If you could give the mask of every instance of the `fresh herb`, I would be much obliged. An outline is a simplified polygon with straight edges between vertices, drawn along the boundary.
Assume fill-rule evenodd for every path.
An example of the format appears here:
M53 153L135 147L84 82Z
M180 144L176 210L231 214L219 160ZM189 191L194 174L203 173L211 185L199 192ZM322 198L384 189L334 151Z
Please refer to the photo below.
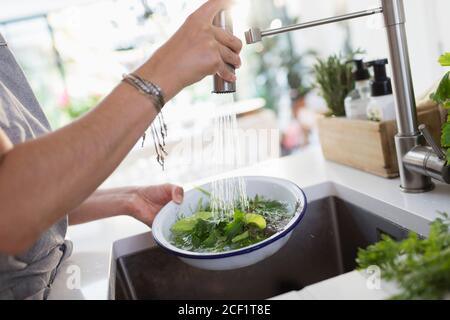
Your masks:
M436 102L443 106L444 109L450 110L450 71L445 74L445 75L440 83L436 92L430 96ZM441 144L443 148L447 149L447 155L448 165L450 165L450 115L448 115L447 122L443 125L442 132ZM450 66L450 53L446 53L440 57L439 61L442 66L446 67Z
M430 232L428 238L422 239L415 233L410 233L408 238L402 242L397 242L387 236L383 236L382 240L364 250L360 249L358 253L357 263L360 269L365 269L371 266L375 265L381 268L383 279L396 282L401 290L399 294L391 298L394 299L443 299L450 291L450 217L446 214L442 212L442 217L435 220L431 225Z
M347 61L353 60L354 56L362 52L361 49L352 53L348 56L338 55L333 55L326 59L318 59L314 69L317 83L320 89L320 93L325 100L330 111L328 115L332 116L341 117L346 115L344 101L348 94L354 89L355 83L352 72L353 68L351 64Z
M190 251L197 252L221 252L238 249L255 244L264 240L276 233L289 222L293 215L293 211L288 209L288 205L278 201L268 200L257 195L254 199L249 199L249 207L244 211L236 208L231 219L216 220L211 210L208 206L203 206L203 199L200 199L194 214L188 217L182 217L171 227L172 235L171 243L179 248ZM206 191L198 189L206 195L210 194Z

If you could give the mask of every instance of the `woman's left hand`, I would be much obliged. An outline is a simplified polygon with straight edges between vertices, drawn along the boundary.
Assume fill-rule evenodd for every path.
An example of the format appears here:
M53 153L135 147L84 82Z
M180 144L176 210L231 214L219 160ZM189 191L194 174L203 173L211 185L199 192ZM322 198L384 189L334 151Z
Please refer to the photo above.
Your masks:
M166 184L162 185L145 187L138 187L133 190L129 197L128 204L131 217L132 216L138 220L150 226L152 225L153 221L157 214L165 205L171 201L179 204L183 201L184 191L182 187L170 184Z

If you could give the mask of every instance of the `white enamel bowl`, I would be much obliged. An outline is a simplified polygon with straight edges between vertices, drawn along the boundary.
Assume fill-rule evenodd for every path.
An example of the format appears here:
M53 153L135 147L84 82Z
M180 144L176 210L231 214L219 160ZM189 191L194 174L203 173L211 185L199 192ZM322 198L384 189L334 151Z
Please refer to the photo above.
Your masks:
M172 202L165 206L160 212L155 219L152 228L152 233L155 240L162 248L177 256L186 263L197 268L209 270L229 270L236 269L252 265L269 257L275 253L283 247L289 239L293 230L299 223L305 214L307 205L307 201L303 191L295 184L287 180L269 177L244 177L247 189L247 195L251 198L259 195L272 200L276 200L291 204L293 211L296 207L296 211L290 222L286 225L284 229L273 235L269 238L257 244L236 250L219 253L200 253L183 250L176 247L170 243L171 231L171 227L177 220L181 211L186 217L192 214L191 210L196 207L200 198L204 199L204 204L207 200L207 197L199 191L194 189L186 192L184 200L182 204L178 205ZM211 187L209 183L200 187L210 192Z

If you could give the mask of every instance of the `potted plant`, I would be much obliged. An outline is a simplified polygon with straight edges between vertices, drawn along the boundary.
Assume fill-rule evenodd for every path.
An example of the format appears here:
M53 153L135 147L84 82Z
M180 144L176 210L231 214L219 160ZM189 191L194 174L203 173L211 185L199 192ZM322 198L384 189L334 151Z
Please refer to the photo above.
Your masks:
M317 85L321 95L325 100L329 109L328 116L332 116L341 117L345 116L345 108L344 101L350 91L354 89L355 83L352 73L352 65L348 63L357 52L353 53L348 57L344 57L342 54L329 56L327 59L318 59L316 64L314 67Z
M294 54L283 57L283 66L287 71L287 82L289 86L290 91L290 95L292 102L294 111L305 105L305 97L315 88L308 82L307 77L312 72L311 68L307 67L304 61L307 58L312 57L316 57L317 53L313 50L309 50L301 54L292 53Z
M447 120L444 124L442 128L442 133L441 142L442 148L446 149L448 162L450 166L450 115L448 115L448 110L450 110L450 70L444 76L438 87L437 91L431 96L432 99L443 107L447 112ZM446 53L440 57L439 61L441 65L446 67L450 66L450 53Z
M312 72L311 68L306 65L305 60L309 58L316 58L316 52L312 49L300 54L296 53L293 50L287 51L282 54L282 63L281 67L286 71L286 79L289 90L289 94L291 101L291 117L289 125L283 129L281 145L283 155L288 155L309 144L309 137L311 133L311 129L308 123L303 120L305 113L311 112L306 109L306 97L314 88L311 84L311 80L308 78Z

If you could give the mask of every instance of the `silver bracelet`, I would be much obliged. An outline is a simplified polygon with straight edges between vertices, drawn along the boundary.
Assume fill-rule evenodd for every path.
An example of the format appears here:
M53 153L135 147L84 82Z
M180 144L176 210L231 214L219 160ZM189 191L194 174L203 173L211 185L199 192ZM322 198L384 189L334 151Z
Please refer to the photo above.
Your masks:
M136 74L131 73L131 74L123 74L123 80L133 86L137 89L144 94L154 98L157 105L158 111L161 111L165 104L164 94L161 88L157 85L149 81L142 78Z
M158 113L157 118L158 118L159 128L154 120L150 127L157 156L157 162L161 165L164 171L164 164L165 158L168 154L165 149L166 143L165 141L167 136L167 127L162 113L162 109L165 104L164 94L160 87L151 82L146 80L135 74L123 74L123 81L129 84L145 95L152 99L153 102ZM142 147L144 147L146 133L144 133L142 141Z

